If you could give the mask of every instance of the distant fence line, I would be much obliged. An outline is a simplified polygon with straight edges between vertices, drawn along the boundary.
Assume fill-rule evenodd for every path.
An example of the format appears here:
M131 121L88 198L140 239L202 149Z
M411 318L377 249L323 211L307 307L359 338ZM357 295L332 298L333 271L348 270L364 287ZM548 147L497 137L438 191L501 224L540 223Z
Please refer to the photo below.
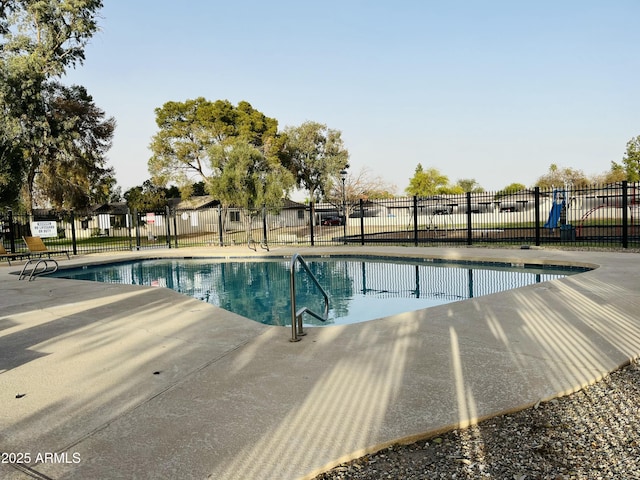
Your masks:
M214 245L223 246L244 244L255 249L272 245L298 245L302 246L356 244L429 246L438 245L565 245L619 248L640 247L640 183L622 182L614 185L565 190L536 188L503 196L487 192L346 202L336 205L319 203L306 205L288 201L280 205L267 205L252 211L233 207L171 208L154 212L137 212L107 204L86 212L35 211L31 216L16 214L8 210L0 213L2 243L9 252L18 253L26 249L21 237L29 235L41 236L50 250L68 250L76 254L120 250Z

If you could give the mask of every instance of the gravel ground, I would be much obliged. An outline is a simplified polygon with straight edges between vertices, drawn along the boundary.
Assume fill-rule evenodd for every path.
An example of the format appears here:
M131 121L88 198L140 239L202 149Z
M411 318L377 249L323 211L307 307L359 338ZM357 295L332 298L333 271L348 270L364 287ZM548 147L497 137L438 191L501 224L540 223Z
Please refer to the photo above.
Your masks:
M316 477L317 480L360 479L498 479L519 480L542 479L558 480L579 479L640 479L640 365L637 359L624 368L612 373L599 382L571 395L555 399L516 413L493 418L468 428L454 431L409 445L397 445L339 466Z

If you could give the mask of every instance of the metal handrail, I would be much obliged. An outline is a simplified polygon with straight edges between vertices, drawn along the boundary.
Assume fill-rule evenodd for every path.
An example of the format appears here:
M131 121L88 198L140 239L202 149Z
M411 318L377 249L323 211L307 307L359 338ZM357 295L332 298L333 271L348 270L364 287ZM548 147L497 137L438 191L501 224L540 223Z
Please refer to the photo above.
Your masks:
M291 314L292 336L290 341L295 342L299 341L301 336L307 335L303 330L302 319L302 314L307 313L324 322L328 319L329 307L329 299L326 292L309 268L306 262L300 254L295 253L292 257L290 265L290 283L291 305ZM304 307L297 311L296 310L295 266L296 262L300 263L324 297L324 314L320 315L307 307Z
M37 259L29 259L25 264L20 274L18 279L21 280L26 277L26 270L27 266L34 262L36 262L35 266L31 270L28 281L32 281L36 276L41 275L55 273L58 269L58 262L53 259L44 259L41 258ZM39 273L37 270L41 264L44 264L43 268ZM53 264L50 268L49 263Z

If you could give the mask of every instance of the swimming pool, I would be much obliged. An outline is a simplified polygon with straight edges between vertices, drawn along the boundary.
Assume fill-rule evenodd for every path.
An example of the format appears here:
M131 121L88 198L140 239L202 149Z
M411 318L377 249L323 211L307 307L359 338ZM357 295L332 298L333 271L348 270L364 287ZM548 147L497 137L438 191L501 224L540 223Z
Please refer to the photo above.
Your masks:
M522 265L446 262L430 259L331 257L305 257L309 268L329 295L330 303L329 320L325 323L305 314L304 321L305 326L335 325L356 323L498 292L558 278L581 272L586 269ZM166 287L220 307L259 322L272 325L291 325L290 284L290 258L278 258L222 260L207 258L177 259L152 259L60 270L53 276L73 279L115 283ZM316 286L300 268L296 273L296 302L298 308L305 306L319 312L323 311L323 298Z

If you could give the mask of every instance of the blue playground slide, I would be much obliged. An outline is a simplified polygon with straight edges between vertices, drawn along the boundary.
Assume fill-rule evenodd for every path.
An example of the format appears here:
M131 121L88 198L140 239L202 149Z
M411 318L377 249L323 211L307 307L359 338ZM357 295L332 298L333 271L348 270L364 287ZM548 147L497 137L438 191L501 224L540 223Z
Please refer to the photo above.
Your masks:
M557 228L561 213L565 205L565 192L562 190L554 190L553 195L553 204L549 216L548 221L544 224L544 228L552 229Z

